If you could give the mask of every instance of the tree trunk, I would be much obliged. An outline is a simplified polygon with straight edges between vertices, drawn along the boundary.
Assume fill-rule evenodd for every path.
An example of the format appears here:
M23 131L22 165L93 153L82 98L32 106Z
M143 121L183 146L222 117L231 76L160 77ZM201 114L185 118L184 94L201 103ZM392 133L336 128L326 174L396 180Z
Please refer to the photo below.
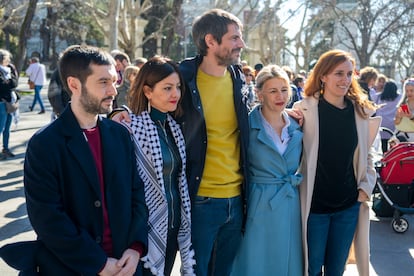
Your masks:
M38 0L29 0L27 11L19 32L18 41L19 41L17 51L16 63L15 65L18 71L21 72L23 68L25 59L26 57L27 40L30 36L30 29L33 18L35 13Z
M168 43L164 43L164 47L163 52L166 56L173 56L178 54L176 53L172 54L172 48L179 48L177 44L175 42L175 35L177 30L178 22L178 21L180 17L181 5L182 7L183 0L174 0L172 7L171 16L169 20L171 24L169 29L166 34L166 41L168 41Z
M108 15L109 21L109 47L110 51L116 49L118 49L118 22L120 7L120 1L118 0L111 0L109 6L109 17Z

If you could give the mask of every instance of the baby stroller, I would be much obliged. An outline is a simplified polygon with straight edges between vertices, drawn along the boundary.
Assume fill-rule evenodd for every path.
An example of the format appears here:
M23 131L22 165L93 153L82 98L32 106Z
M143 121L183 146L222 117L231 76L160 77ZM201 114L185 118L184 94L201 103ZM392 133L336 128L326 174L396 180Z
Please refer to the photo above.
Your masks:
M409 226L408 220L401 216L405 214L414 214L413 194L414 192L414 142L401 142L387 150L380 161L376 163L377 177L376 187L374 190L374 195L372 209L378 217L393 217L391 225L394 231L398 233L403 233L407 231Z

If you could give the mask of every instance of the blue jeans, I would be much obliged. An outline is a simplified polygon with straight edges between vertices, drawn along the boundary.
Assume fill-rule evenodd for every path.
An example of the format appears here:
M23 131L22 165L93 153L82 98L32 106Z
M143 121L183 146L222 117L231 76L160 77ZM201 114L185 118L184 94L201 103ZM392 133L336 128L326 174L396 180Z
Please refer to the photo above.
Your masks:
M325 214L320 214L310 213L307 224L308 228L307 236L308 246L309 276L319 275L330 276L342 276L344 271L349 251L354 235L357 223L360 206L360 202L356 203L347 209L338 212ZM324 268L324 272L322 275L322 265Z
M2 134L5 127L6 122L8 113L7 114L6 108L6 104L2 101L0 99L0 135Z
M9 150L9 145L10 129L12 121L12 114L7 114L6 116L6 120L3 132L2 131L3 137L3 149Z
M31 106L31 110L33 110L34 106L35 106L36 102L39 102L40 107L43 112L44 108L44 105L42 100L41 97L40 93L42 88L42 85L35 85L34 90L35 93L33 101Z
M197 196L192 208L192 239L196 262L196 276L216 275L225 276L230 275L232 264L240 244L241 240L241 232L243 216L242 205L242 201L240 196L231 198L214 198Z

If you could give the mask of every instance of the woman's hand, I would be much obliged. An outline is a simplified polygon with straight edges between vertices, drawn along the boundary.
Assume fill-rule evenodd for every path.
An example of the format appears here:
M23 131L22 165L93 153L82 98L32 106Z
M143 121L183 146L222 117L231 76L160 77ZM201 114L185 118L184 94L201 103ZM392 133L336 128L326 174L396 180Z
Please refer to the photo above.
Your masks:
M286 111L290 117L294 118L298 123L301 127L303 125L304 119L303 112L301 110L297 109L286 109Z
M408 113L401 108L401 107L402 106L398 107L395 117L394 122L397 126L401 121L403 117L407 117L411 119L413 116L412 112L409 109Z
M365 202L369 200L369 198L367 194L361 189L358 190L359 193L358 198L358 202Z
M111 120L115 121L116 122L120 123L124 122L129 123L131 122L131 119L128 112L126 111L121 111L112 116Z
M396 116L399 117L407 117L411 118L413 114L412 114L410 110L408 110L408 113L401 108L403 107L398 107Z

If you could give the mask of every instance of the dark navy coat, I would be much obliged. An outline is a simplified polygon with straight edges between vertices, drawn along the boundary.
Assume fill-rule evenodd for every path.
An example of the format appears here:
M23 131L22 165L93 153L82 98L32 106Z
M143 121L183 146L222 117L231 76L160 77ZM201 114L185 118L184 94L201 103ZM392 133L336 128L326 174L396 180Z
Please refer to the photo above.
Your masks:
M95 275L104 267L107 257L101 246L103 234L103 223L102 200L97 171L92 153L80 127L69 105L58 119L48 126L36 133L29 141L24 167L24 182L28 215L39 240L50 254L47 264L53 266L60 262L77 274ZM120 258L123 252L135 242L141 242L147 248L147 224L148 212L145 204L143 183L138 175L133 145L128 132L122 125L100 117L98 121L101 136L103 168L106 204L112 236L113 248L113 257Z

